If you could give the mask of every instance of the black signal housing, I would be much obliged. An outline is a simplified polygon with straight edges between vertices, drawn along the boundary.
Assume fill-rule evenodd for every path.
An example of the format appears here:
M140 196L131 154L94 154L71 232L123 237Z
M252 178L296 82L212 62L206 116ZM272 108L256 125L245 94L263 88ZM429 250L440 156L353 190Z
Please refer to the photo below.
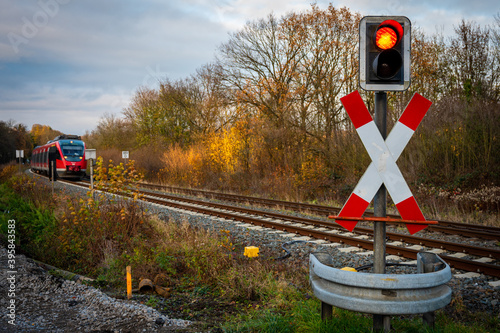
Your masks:
M366 16L360 22L360 50L359 73L360 85L362 89L370 91L403 91L409 88L410 82L410 52L411 24L408 18L401 16Z

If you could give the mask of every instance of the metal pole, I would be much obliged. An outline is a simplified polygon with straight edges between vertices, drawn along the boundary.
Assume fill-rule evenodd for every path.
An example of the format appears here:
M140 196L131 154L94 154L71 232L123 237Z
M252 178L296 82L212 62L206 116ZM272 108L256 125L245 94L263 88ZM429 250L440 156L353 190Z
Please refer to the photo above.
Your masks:
M90 159L90 180L91 186L91 190L92 192L94 188L93 183L93 159Z
M374 222L374 273L379 274L385 274L386 238L386 222ZM387 134L387 93L384 91L377 91L375 94L375 114L374 121L385 141ZM374 216L379 217L386 217L387 215L386 209L387 203L387 190L383 184L378 191L374 198ZM390 330L390 316L378 315L373 315L373 330L376 332L380 331L387 332Z
M54 161L49 162L52 164L52 195L54 195L54 188L55 176L55 172L56 162Z

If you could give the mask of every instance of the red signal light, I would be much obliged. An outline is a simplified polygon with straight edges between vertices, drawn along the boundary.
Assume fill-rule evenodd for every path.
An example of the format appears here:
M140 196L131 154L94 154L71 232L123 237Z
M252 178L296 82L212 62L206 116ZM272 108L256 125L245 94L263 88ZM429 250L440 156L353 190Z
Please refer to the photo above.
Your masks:
M403 28L400 23L394 20L384 20L378 27L376 31L375 38L375 42L376 46L383 50L389 49L397 45L401 39L403 35Z
M391 48L395 46L397 42L397 35L395 31L391 28L387 27L384 27L379 29L376 33L375 42L378 48L383 49L383 50Z

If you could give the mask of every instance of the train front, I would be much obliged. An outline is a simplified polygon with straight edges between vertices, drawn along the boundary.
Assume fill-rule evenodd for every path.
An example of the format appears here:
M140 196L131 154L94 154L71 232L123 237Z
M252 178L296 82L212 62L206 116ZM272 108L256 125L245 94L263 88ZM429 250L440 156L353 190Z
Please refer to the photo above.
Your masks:
M58 141L63 164L62 169L58 164L57 168L58 176L64 178L82 178L85 176L87 164L84 154L85 150L85 145L83 141L79 140L71 140L60 140Z

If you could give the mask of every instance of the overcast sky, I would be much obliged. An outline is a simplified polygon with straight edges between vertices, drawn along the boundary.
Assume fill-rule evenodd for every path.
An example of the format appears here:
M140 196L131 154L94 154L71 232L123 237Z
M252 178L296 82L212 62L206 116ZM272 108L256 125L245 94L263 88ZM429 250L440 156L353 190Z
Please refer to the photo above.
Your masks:
M48 125L65 133L82 134L95 128L100 118L106 113L119 115L139 86L157 87L157 80L186 78L200 67L213 61L218 47L228 40L228 34L242 28L246 22L262 18L271 13L281 16L289 12L307 10L312 1L286 0L135 0L0 0L0 120L26 124L29 130L33 124ZM400 1L348 0L331 2L336 7L347 7L364 15L404 15L430 35L439 30L449 36L462 19L473 20L483 27L493 23L495 14L500 12L498 1L406 0ZM327 8L329 1L316 1L320 8Z

